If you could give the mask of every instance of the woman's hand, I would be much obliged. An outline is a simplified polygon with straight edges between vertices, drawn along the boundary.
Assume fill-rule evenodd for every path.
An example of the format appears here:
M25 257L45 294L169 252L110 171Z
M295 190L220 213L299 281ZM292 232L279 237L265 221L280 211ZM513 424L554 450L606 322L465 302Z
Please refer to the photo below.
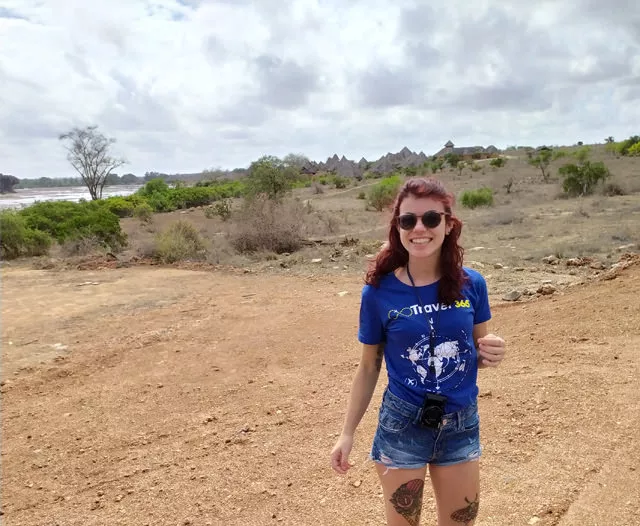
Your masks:
M503 339L493 334L489 334L478 339L478 351L481 358L480 366L487 367L497 367L503 359L506 352L506 345Z
M347 473L348 470L351 466L349 462L349 457L353 444L353 436L341 435L335 445L331 453L331 466L336 472L343 475Z

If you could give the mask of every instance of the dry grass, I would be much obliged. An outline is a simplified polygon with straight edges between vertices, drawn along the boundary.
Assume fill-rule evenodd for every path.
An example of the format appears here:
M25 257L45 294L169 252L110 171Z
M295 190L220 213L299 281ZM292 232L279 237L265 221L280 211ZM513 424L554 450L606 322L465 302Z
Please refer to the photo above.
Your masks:
M594 255L605 257L621 246L640 242L640 159L610 157L596 148L592 156L593 160L604 160L614 176L607 182L621 187L626 195L609 195L601 187L594 196L577 199L564 198L557 170L563 161L556 161L552 166L550 183L543 183L539 170L528 165L523 157L510 159L506 167L475 172L466 169L459 177L456 172L447 170L437 175L458 198L466 190L487 186L494 190L494 206L469 210L457 204L456 211L464 223L462 243L465 248L486 247L477 253L467 252L469 258L488 263L516 264L525 260L537 260L545 255L561 253L567 257ZM259 239L262 235L283 237L291 250L296 249L297 258L286 262L287 267L303 264L314 258L324 258L342 269L343 264L353 266L353 260L332 256L333 246L302 245L299 240L323 238L336 244L346 237L358 238L358 245L342 252L362 258L371 251L368 245L374 246L385 238L389 216L388 211L378 212L366 210L366 202L357 196L369 190L376 180L365 180L344 190L326 187L320 195L313 187L296 190L283 209L264 218L260 213L242 217L242 200L234 200L233 215L226 223L218 217L206 218L202 208L156 215L151 226L130 218L122 220L123 227L129 235L131 251L140 253L156 233L178 218L188 217L208 243L208 260L218 263L235 265L272 264L274 255L285 248L270 240L261 247L254 240L255 251L245 254L234 248L233 239L243 232L242 236ZM514 181L508 194L505 186L509 180ZM364 261L357 263L361 269Z

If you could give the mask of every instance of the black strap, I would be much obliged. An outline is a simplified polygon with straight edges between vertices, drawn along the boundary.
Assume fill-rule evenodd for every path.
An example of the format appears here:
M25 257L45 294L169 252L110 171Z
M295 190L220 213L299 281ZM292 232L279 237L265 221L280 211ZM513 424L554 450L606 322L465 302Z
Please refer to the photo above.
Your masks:
M429 358L430 356L429 365L429 370L434 376L436 372L434 363L435 357L435 345L434 347L436 333L436 329L439 324L439 317L441 306L439 304L436 313L436 322L435 326L432 326L428 319L426 310L422 301L419 295L412 276L409 269L409 265L407 261L406 270L408 276L415 294L421 307L429 328ZM436 295L438 303L439 303L438 295L437 297Z

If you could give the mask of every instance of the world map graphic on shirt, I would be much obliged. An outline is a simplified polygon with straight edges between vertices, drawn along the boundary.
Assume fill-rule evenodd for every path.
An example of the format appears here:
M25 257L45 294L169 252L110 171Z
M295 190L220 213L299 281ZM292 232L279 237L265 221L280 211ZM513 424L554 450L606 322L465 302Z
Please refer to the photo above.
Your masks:
M472 357L472 349L461 347L461 342L465 342L467 338L463 333L460 338L453 340L449 339L436 343L439 338L435 336L433 356L429 351L432 338L428 335L424 335L412 346L407 348L405 353L399 354L401 358L406 359L411 365L411 370L416 374L405 377L405 382L408 386L415 387L418 383L430 389L439 390L441 384L453 378L455 383L452 387L462 383L469 369L468 365Z

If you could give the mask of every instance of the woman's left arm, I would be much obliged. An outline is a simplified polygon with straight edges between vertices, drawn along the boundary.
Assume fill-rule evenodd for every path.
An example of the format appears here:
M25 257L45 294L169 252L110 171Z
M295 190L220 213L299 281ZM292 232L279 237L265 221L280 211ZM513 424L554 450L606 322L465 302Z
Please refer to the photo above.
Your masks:
M496 367L500 364L504 357L506 350L505 341L500 337L488 332L488 328L487 321L474 326L473 333L473 337L478 353L478 364L479 368Z

